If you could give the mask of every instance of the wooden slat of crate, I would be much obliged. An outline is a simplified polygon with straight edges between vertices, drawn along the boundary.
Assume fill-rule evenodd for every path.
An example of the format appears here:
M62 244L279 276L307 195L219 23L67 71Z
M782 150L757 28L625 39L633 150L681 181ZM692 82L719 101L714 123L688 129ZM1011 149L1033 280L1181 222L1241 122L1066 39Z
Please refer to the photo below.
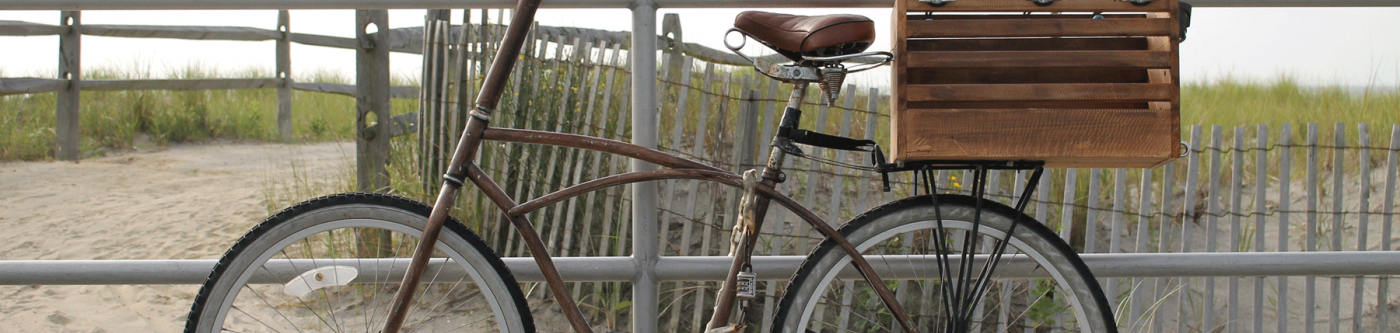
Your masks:
M932 69L928 68L910 68L906 74L910 81L928 84L996 84L1019 83L1149 83L1147 72L1140 69L1127 68L965 68Z
M1040 6L1026 0L960 0L947 3L942 6L935 6L916 0L897 0L900 8L909 11L966 12L1167 12L1175 6L1168 8L1168 1L1154 1L1146 5L1136 5L1129 2L1118 0L1061 0L1047 6Z
M1170 114L1140 110L1089 110L1049 109L1035 110L1013 109L1005 110L909 109L906 114L911 117L938 120L916 123L919 125L896 129L910 138L908 154L931 156L975 156L979 160L1045 160L1050 167L1065 167L1104 164L1139 164L1154 165L1177 155L1176 130L1161 123L1170 122Z
M1164 51L911 51L909 67L914 68L1055 68L1170 68L1172 53Z
M1130 101L1137 102L1170 101L1175 91L1175 84L1132 84L1106 83L1104 84L999 84L995 85L981 84L913 84L907 85L905 97L910 101Z
M1012 51L1038 51L1059 50L1063 51L1084 50L1147 50L1147 38L1138 37L1136 38L1006 38L984 39L967 38L959 39L923 39L907 41L907 51L987 51L991 50Z
M1050 19L1013 19L991 20L986 19L952 20L907 21L907 38L997 37L1098 36L1166 36L1171 34L1170 28L1172 24L1170 19L1147 18L1133 19L1116 19L1052 18Z

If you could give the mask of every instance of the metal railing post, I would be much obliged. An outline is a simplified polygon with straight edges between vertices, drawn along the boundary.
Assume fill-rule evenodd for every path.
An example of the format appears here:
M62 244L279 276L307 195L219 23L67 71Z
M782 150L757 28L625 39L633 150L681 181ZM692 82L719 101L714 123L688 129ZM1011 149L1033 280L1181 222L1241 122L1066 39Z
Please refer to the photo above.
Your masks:
M658 258L658 248L656 199L658 188L656 182L645 182L632 185L633 259L637 269L633 280L632 331L641 333L654 332L658 329L659 315L659 281L655 269ZM651 0L637 0L630 6L633 20L632 48L629 52L632 58L632 143L649 148L656 148L658 142L657 103L656 42L656 6ZM655 165L639 160L633 160L630 165L633 172L655 169Z

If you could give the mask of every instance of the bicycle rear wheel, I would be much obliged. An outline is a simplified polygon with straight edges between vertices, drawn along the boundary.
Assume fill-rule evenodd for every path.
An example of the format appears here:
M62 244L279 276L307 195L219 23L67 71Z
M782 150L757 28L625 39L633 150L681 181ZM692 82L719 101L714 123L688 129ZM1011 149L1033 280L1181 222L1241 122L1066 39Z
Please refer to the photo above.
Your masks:
M841 234L862 253L868 262L879 272L900 303L922 332L1117 332L1110 309L1098 283L1074 251L1044 225L1010 207L985 200L979 216L975 198L957 195L916 196L887 204L862 214L840 228ZM877 332L899 331L900 326L867 282L857 273L848 254L828 239L813 251L793 277L782 296L772 332ZM997 242L1010 239L993 270L983 270ZM964 253L972 256L973 266L959 268ZM1018 216L1020 223L1008 238L1007 231Z
M220 260L198 294L187 321L186 332L380 332L432 207L408 199L378 194L343 194L313 199L277 213L245 234ZM402 330L406 332L534 332L533 321L518 285L501 260L481 240L454 219L446 223Z

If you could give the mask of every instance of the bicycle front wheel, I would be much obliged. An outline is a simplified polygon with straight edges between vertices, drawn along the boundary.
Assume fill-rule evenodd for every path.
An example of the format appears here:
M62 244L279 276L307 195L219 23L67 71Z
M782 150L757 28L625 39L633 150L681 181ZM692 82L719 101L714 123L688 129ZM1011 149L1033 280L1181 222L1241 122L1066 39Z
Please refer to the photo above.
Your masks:
M918 196L883 205L859 216L840 228L841 234L862 253L864 258L879 272L905 311L922 332L1116 332L1110 309L1099 285L1074 251L1048 228L1021 212L992 201L983 201L980 213L975 198L957 195ZM882 332L901 331L898 323L868 283L858 274L848 254L828 239L815 249L792 278L781 299L772 332ZM998 260L991 260L999 242L1007 244ZM1019 218L1019 224L1007 238L1009 227ZM971 258L971 266L961 266L964 258ZM997 263L988 270L987 262Z
M405 198L374 194L342 194L313 199L277 213L245 234L223 257L200 290L187 321L186 332L380 332L432 208ZM408 332L534 332L533 322L519 286L498 256L477 237L458 222L450 219L443 229L402 330Z

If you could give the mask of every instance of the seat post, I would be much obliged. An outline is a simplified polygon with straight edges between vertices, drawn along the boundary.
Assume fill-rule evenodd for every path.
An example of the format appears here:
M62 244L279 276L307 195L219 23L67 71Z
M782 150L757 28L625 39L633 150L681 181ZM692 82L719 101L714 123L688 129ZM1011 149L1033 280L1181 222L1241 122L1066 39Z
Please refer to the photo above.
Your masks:
M799 126L801 115L801 102L805 99L806 89L810 82L800 80L793 83L793 87L787 104L778 126L777 136L772 139L776 142L777 138L786 137L789 132L795 129Z

